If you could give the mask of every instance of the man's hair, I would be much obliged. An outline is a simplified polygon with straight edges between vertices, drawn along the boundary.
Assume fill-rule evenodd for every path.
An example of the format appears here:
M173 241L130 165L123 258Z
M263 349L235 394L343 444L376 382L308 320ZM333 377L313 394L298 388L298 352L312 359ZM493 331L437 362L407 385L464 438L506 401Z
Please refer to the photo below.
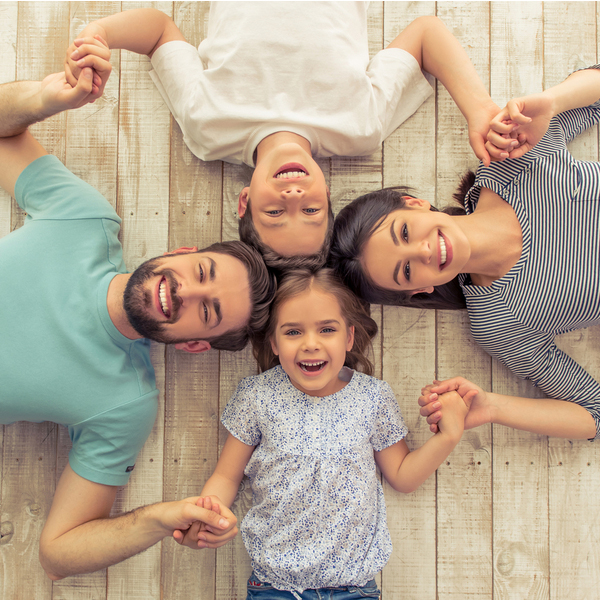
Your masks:
M324 243L317 253L309 255L285 256L278 253L262 241L252 220L251 203L250 198L248 198L245 214L239 219L238 225L240 240L259 251L266 265L276 273L278 277L290 270L301 269L308 269L314 271L324 266L326 261L333 233L334 219L329 191L327 191L328 207L328 223Z
M248 323L239 329L233 329L222 334L211 338L204 338L214 349L234 351L242 350L254 333L261 330L266 326L269 316L269 306L273 298L276 287L275 278L273 274L269 272L259 253L251 247L239 241L227 241L215 243L199 251L228 255L241 261L247 271L250 288L250 315Z
M328 264L344 282L362 298L370 303L418 308L466 309L466 301L456 277L446 284L436 286L433 293L420 293L412 295L408 292L388 290L375 284L365 271L361 258L365 246L372 235L391 212L405 208L405 197L411 197L410 188L402 187L392 187L368 193L356 199L341 210L335 219L334 230L328 260ZM474 180L473 173L464 175L458 191L453 196L460 203ZM452 215L465 214L464 207L450 206L441 211ZM432 206L430 210L439 210Z

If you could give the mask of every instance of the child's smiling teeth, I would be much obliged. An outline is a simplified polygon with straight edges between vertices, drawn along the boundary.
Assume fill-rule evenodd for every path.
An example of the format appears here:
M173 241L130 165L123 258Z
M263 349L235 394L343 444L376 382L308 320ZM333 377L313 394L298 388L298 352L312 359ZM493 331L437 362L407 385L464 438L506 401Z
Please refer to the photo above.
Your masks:
M162 310L165 315L168 319L170 315L168 307L167 296L167 284L166 279L163 279L159 287L159 296Z
M302 371L310 372L314 372L320 370L328 361L321 361L313 362L305 361L301 361L298 363Z
M438 234L440 247L440 266L444 266L446 262L447 258L447 254L446 245L445 241L441 234Z
M294 170L290 171L284 171L280 173L278 173L275 177L280 179L285 178L293 178L302 177L306 176L306 172L297 170Z

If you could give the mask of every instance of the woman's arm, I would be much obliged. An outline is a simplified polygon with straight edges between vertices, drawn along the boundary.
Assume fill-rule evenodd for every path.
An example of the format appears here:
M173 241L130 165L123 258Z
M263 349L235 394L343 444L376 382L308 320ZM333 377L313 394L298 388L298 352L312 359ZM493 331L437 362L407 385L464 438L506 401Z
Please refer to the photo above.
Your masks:
M470 143L476 156L488 166L491 158L500 158L507 154L504 147L512 141L501 138L499 142L500 146L496 149L489 144L486 149L486 136L488 132L490 120L498 113L499 108L491 99L468 56L458 41L439 18L431 16L417 18L390 43L389 48L395 47L405 50L414 56L421 68L432 74L443 83L468 122Z
M510 100L506 106L492 119L488 136L488 144L490 148L499 143L502 138L510 137L518 140L519 145L509 153L509 158L518 158L526 153L538 143L547 131L551 119L557 115L568 110L585 107L595 103L600 97L600 70L593 68L578 71L572 74L563 82L540 93Z
M449 392L438 399L444 408L443 417L439 422L439 431L422 446L411 452L405 442L401 441L381 451L375 453L375 459L377 464L388 483L396 490L405 493L411 492L418 488L439 466L453 450L460 440L464 429L464 420L468 410L465 400L456 392Z

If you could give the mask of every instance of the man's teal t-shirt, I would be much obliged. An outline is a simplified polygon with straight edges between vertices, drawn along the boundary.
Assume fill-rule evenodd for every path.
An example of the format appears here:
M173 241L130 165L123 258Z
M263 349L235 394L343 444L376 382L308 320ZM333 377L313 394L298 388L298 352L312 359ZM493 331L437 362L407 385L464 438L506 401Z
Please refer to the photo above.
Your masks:
M25 225L0 240L0 278L4 291L4 308L0 313L0 424L21 420L37 422L52 421L67 426L73 444L69 456L70 467L83 478L106 485L124 485L128 479L138 453L151 431L157 414L158 393L147 340L129 340L118 331L109 317L106 300L109 283L115 275L126 272L119 240L120 218L102 195L70 172L53 155L46 155L31 163L18 178L15 190L16 201L27 213Z

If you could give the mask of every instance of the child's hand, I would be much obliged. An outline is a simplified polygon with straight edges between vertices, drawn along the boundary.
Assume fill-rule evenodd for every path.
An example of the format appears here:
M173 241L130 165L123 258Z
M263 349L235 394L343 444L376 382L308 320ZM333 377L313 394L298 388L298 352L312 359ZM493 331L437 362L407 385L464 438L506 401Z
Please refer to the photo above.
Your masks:
M550 121L555 114L554 102L549 93L539 93L509 101L504 109L497 114L490 122L490 129L487 136L488 141L486 145L487 149L510 142L514 145L509 151L509 158L519 158L535 146L542 138L548 129Z
M179 544L187 546L194 549L199 548L217 548L222 546L232 539L237 535L238 529L236 526L237 520L231 511L215 496L201 497L196 501L196 506L216 513L228 520L232 525L226 529L217 529L200 521L195 521L186 531L174 531L173 537Z
M442 405L438 395L451 391L456 391L462 398L469 410L464 422L464 429L473 428L483 424L492 422L491 412L493 408L487 393L480 387L461 377L456 377L441 382L435 381L421 390L422 394L419 398L418 402L421 407L420 414L425 417L430 425L430 429L434 434L439 430L437 424L442 417Z
M441 411L442 415L437 425L440 432L458 441L462 436L465 426L465 419L469 411L470 405L470 400L464 398L455 391L451 391L438 395L438 400L441 404Z
M72 43L67 50L64 66L66 79L74 88L76 84L83 68L88 67L92 68L94 73L92 94L96 99L101 96L112 69L110 62L111 53L107 43L100 35L96 34L92 36L81 36Z

